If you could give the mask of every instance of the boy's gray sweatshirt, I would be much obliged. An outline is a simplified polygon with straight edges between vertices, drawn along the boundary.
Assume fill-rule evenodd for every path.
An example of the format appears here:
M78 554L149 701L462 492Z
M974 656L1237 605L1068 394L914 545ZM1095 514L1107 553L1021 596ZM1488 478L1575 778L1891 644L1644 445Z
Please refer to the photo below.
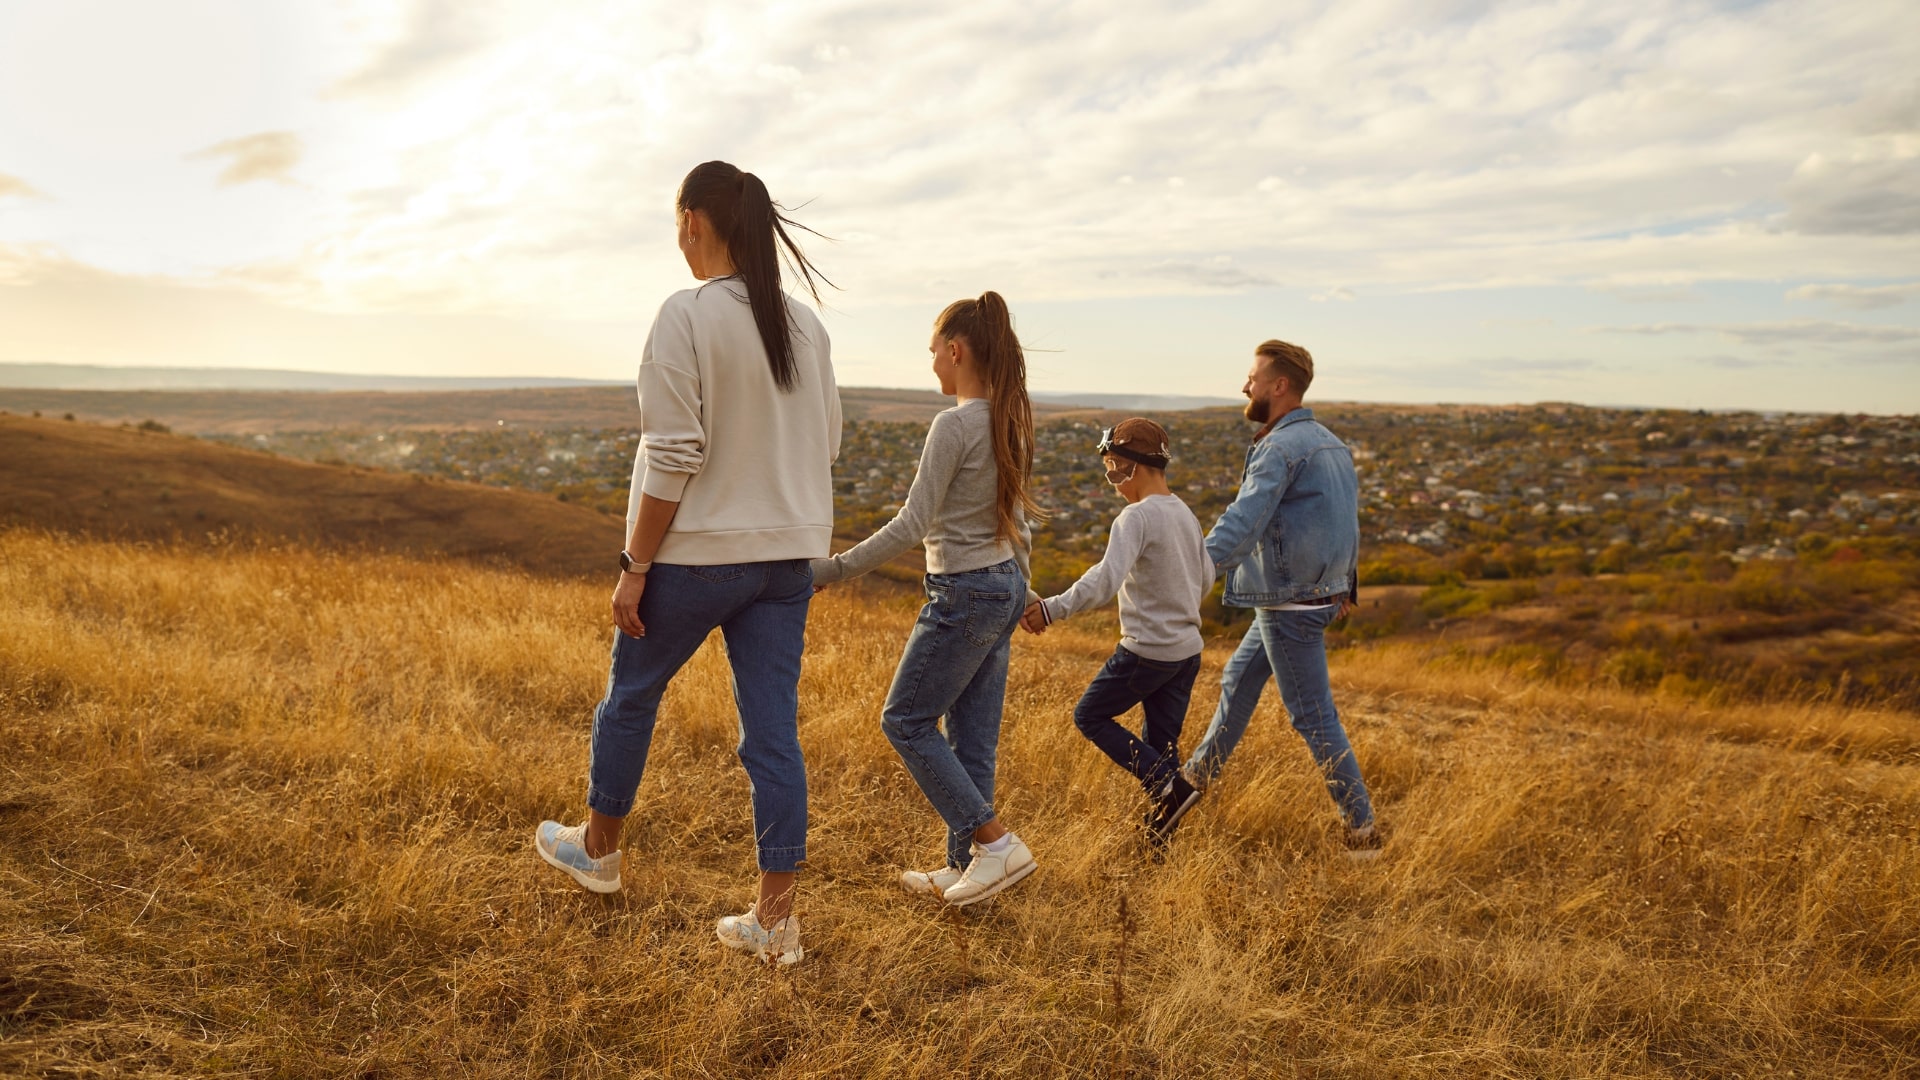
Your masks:
M1030 530L1023 513L1018 512L1018 544L997 538L997 470L992 451L989 402L971 398L939 413L933 420L906 501L890 523L845 553L811 561L815 584L822 586L863 575L912 547L924 543L928 573L956 574L991 566L1011 558L1017 561L1023 577L1030 581Z
M1065 592L1044 601L1050 622L1106 604L1118 591L1122 646L1142 657L1158 661L1179 661L1200 653L1202 646L1199 606L1214 579L1214 567L1206 552L1201 525L1183 501L1171 495L1151 495L1122 509L1113 524L1104 557Z

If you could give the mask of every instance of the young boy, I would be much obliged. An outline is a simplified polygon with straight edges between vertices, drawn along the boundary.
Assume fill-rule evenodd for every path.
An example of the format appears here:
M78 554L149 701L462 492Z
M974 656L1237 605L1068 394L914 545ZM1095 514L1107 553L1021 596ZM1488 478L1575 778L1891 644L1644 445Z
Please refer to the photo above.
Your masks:
M1200 524L1185 503L1171 493L1165 477L1170 458L1166 431L1151 420L1133 417L1104 432L1099 447L1108 480L1128 503L1114 520L1104 557L1065 592L1028 605L1021 623L1031 633L1043 633L1051 623L1108 603L1118 592L1122 635L1119 645L1077 704L1073 718L1078 729L1111 759L1137 777L1153 802L1147 821L1149 841L1158 848L1199 795L1181 774L1177 743L1201 660L1200 603L1215 577ZM1114 719L1138 704L1144 707L1143 737L1136 737Z

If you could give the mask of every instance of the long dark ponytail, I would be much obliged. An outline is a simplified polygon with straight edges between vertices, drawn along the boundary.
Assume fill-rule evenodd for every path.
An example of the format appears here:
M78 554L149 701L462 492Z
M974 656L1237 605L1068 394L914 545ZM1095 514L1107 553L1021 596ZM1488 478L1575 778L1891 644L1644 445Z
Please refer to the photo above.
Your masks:
M1026 383L1025 353L1012 327L1009 309L1000 294L989 290L977 298L958 300L947 306L936 320L935 330L943 340L966 339L988 389L992 449L996 467L996 538L1012 541L1017 536L1016 514L1023 510L1029 519L1043 519L1047 516L1032 497L1030 488L1034 451L1034 427Z
M786 259L805 284L816 305L820 300L816 279L833 284L818 271L787 232L786 226L814 232L784 215L784 207L772 201L764 183L754 175L723 161L710 161L694 167L684 179L675 204L680 212L702 211L725 242L737 276L744 285L775 383L783 391L792 391L797 379L790 325L780 278L780 245L784 245Z

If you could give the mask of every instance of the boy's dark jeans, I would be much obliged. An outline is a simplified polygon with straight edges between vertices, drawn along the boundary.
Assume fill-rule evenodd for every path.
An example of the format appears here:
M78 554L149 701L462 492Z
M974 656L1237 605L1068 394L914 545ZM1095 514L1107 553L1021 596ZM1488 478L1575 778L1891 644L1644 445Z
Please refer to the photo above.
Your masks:
M1150 794L1156 793L1179 766L1178 741L1201 660L1200 654L1179 661L1165 662L1144 658L1119 645L1075 706L1074 721L1079 730L1112 760L1133 774ZM1137 705L1144 707L1143 737L1136 737L1114 719Z

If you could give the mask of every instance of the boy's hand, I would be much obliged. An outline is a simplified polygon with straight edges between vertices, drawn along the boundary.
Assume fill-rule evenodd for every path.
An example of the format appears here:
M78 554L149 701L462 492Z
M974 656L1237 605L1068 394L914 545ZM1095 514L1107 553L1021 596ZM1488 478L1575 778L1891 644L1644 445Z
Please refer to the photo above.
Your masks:
M1021 625L1027 632L1038 635L1046 632L1047 624L1041 602L1035 601L1027 606L1021 618Z

